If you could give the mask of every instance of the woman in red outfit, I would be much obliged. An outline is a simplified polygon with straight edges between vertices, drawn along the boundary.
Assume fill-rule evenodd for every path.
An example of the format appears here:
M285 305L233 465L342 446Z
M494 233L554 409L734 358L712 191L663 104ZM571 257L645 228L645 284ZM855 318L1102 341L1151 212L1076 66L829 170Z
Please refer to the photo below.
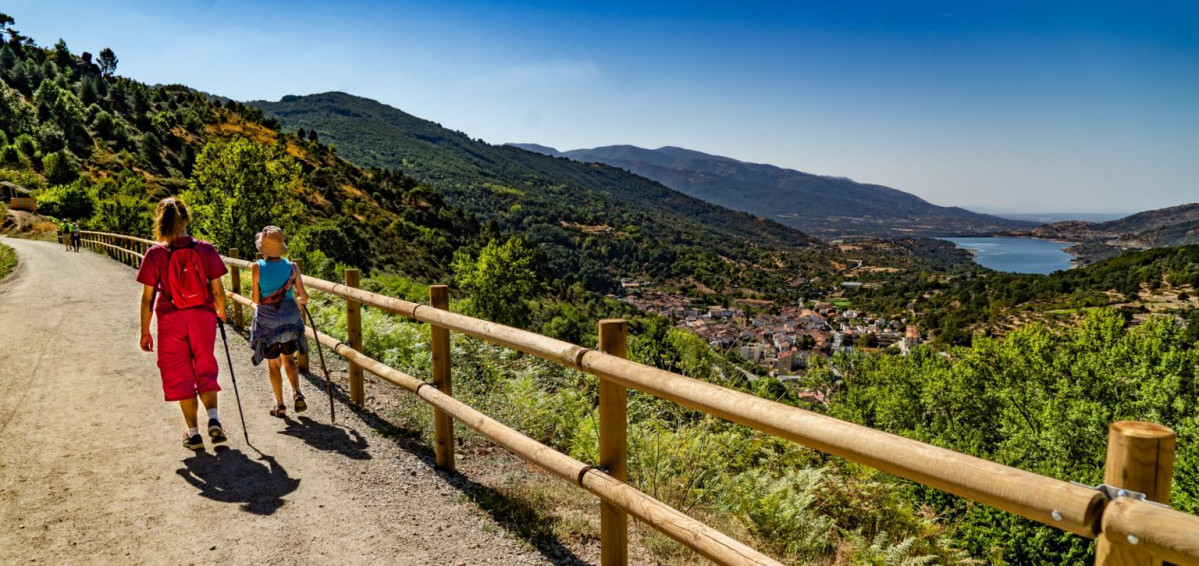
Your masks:
M144 285L141 303L141 350L154 352L155 340L150 335L150 323L153 313L158 316L157 359L166 402L179 402L187 427L183 443L186 448L200 451L204 446L198 427L197 396L208 412L208 434L214 444L227 441L218 417L218 365L214 354L216 323L225 321L226 297L221 278L227 270L217 250L209 243L192 238L187 232L190 216L184 202L172 197L158 203L155 226L155 238L160 243L148 249L137 275L137 281Z

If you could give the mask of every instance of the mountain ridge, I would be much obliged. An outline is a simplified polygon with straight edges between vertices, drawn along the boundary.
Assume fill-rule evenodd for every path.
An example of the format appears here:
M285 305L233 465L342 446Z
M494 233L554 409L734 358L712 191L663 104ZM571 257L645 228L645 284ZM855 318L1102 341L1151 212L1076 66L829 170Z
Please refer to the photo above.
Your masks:
M827 238L855 236L905 237L960 235L988 235L1002 231L1034 226L1034 223L973 212L960 207L937 206L915 195L888 186L857 182L845 177L818 175L769 164L753 163L675 146L648 149L626 144L562 151L537 144L508 144L529 151L586 162L596 162L623 168L705 201L772 219L805 232Z
M1126 250L1181 246L1199 243L1199 203L1189 203L1134 213L1124 217L1102 222L1094 222L1071 220L1040 225L1030 230L1010 232L1002 235L1075 242L1067 251L1077 256L1082 263L1089 263L1112 257Z

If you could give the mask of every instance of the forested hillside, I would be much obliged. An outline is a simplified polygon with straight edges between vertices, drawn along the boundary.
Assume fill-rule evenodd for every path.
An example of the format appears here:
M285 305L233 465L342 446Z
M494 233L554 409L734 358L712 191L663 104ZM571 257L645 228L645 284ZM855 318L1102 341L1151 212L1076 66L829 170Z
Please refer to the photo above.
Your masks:
M545 242L563 242L587 238L602 246L633 244L649 257L634 258L633 263L651 268L689 260L686 255L660 249L663 241L688 249L688 244L703 242L702 247L734 260L764 261L758 249L791 250L808 247L813 239L783 225L706 203L620 169L556 159L505 146L495 146L368 99L341 93L325 93L306 96L288 96L278 102L255 101L247 103L282 121L286 129L317 131L321 139L336 145L347 158L366 166L395 167L443 191L450 202L476 212L483 219L497 221L502 228L529 231L534 239ZM600 265L583 265L582 273L591 279Z
M301 229L294 233L298 249L316 273L331 272L335 263L371 268L399 269L418 277L446 278L454 249L474 241L482 229L473 214L446 205L439 193L401 174L385 170L366 171L343 162L326 145L278 132L278 122L262 119L260 111L232 102L224 105L180 84L153 87L116 75L117 56L106 48L97 60L89 53L74 54L62 39L52 48L43 48L10 27L10 40L0 47L0 176L36 191L40 212L62 219L81 221L89 228L148 235L152 202L169 195L193 193L197 200L219 187L230 188L221 198L246 202L225 202L210 212L227 212L240 205L243 213L227 219L231 224L248 225L255 211L281 214L270 221ZM234 239L197 225L199 232L221 246L253 249L243 230ZM253 194L237 193L253 187Z

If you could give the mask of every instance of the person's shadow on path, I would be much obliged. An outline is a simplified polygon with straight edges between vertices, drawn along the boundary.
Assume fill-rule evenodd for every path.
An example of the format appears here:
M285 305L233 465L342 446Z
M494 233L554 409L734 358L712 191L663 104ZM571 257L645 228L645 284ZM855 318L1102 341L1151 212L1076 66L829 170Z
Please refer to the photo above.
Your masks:
M301 480L290 478L285 470L272 457L263 455L261 459L266 461L265 465L249 458L238 450L223 446L215 447L215 455L202 450L183 461L186 467L175 471L188 483L200 490L199 495L216 501L228 503L240 503L243 511L261 515L271 515L284 505L282 497L296 490Z
M369 445L365 438L355 430L318 422L306 416L299 416L298 421L284 416L286 428L278 433L300 439L313 448L325 451L336 452L351 459L360 460L372 459L371 454L366 450Z

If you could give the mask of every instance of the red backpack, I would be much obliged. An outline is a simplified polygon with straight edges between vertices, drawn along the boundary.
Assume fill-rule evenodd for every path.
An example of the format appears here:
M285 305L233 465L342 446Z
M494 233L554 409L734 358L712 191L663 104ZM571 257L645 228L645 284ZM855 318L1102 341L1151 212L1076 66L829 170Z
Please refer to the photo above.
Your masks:
M196 249L197 242L193 239L188 246L179 248L167 245L168 258L166 264L166 274L162 279L163 289L167 297L175 308L181 310L205 305L211 295L210 283L200 256Z

